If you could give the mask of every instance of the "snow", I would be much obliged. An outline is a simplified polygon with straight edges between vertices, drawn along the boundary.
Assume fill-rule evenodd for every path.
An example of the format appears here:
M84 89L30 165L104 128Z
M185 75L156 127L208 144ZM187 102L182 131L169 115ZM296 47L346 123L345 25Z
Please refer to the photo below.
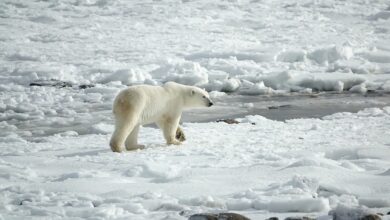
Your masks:
M390 112L388 97L390 89L390 12L387 0L363 1L281 0L181 1L177 0L145 1L70 0L24 1L0 1L0 219L55 218L80 219L186 219L194 213L236 211L257 220L275 216L311 215L326 219L329 213L342 218L357 212L357 218L374 211L385 212L390 209L390 148L389 130ZM189 85L196 85L207 90L215 103L213 109L185 112L183 128L188 140L180 147L165 146L161 132L153 127L142 127L140 137L141 143L146 145L146 150L117 154L110 152L108 142L113 129L112 103L116 93L130 85L141 84L160 85L170 80ZM235 117L239 124L229 124L212 122L227 116ZM328 109L350 110L355 113L341 112L323 117ZM316 118L294 118L294 111L301 111ZM320 105L317 112L310 112L310 105ZM279 121L260 116L259 111L269 118L273 114ZM188 123L188 119L205 123Z
M367 90L365 83L361 83L363 84L356 85L350 88L349 91L352 92L364 94L368 91Z
M264 77L270 77L299 68L300 74L292 76L295 83L286 84L282 91L295 91L297 86L302 85L294 78L301 77L303 81L314 77L325 70L329 71L327 75L345 74L349 81L355 79L357 74L365 75L364 80L368 85L388 78L390 49L388 45L389 11L385 1L377 0L368 7L363 1L294 1L287 4L283 1L256 2L244 1L230 1L215 3L204 1L176 1L174 7L167 1L150 3L118 1L90 1L2 2L2 14L4 25L0 34L2 77L3 82L25 85L34 80L51 79L65 80L77 83L94 83L107 84L118 80L124 85L144 83L158 84L171 80L186 84L197 85L212 90L232 92L241 90L240 85L232 80L248 80L255 84L260 83ZM332 85L336 82L319 79L315 84L331 84L330 86L312 85L303 85L302 91L308 92L307 88L326 89L337 91L350 89ZM371 76L371 73L382 75L380 79ZM269 86L274 90L282 89L276 86ZM246 91L245 85L241 88Z
M369 210L362 208L354 208L348 207L341 205L340 205L336 207L336 209L329 213L334 217L332 218L337 219L344 220L353 219L360 219L369 214L376 214Z
M104 84L106 83L118 81L125 85L136 84L141 84L145 82L147 80L151 80L151 78L150 74L146 73L145 74L142 70L136 69L120 69L109 75L100 80L99 81L99 82Z
M353 52L351 47L347 46L343 46L339 47L335 46L330 47L315 49L313 52L309 53L308 57L313 60L320 64L324 64L332 63L339 60L348 60L353 57Z
M389 207L390 205L390 200L388 199L382 198L384 199L372 198L360 198L359 200L359 204L368 207L377 207L375 208L382 207Z
M283 122L273 121L260 116L248 116L239 120L241 124L210 123L185 123L183 127L188 139L183 146L164 146L161 132L155 128L145 127L141 130L140 141L148 147L144 150L114 155L107 146L113 126L100 124L95 129L107 132L94 131L85 135L72 134L43 137L32 142L17 136L2 138L1 145L1 211L3 218L22 218L28 216L75 217L100 216L104 218L132 218L143 219L171 217L175 219L185 219L193 212L237 211L255 219L278 213L294 212L303 213L316 213L323 216L340 205L350 207L388 208L390 192L388 169L390 158L388 133L390 116L388 109L373 108L354 113L335 114L321 119L296 119Z

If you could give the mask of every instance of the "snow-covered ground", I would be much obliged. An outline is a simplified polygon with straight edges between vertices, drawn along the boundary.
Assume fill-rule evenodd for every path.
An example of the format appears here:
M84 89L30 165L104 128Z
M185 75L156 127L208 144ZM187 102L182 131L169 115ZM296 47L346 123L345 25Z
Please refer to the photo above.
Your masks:
M110 152L107 145L110 135L97 134L79 135L69 132L42 138L30 142L14 137L2 137L0 145L0 212L4 219L23 219L27 216L52 219L79 217L95 219L119 218L124 219L185 219L191 214L200 212L233 211L240 212L254 219L264 219L271 216L302 215L326 215L329 210L341 205L348 207L365 206L390 212L390 107L366 109L357 113L339 113L319 119L296 119L285 122L269 120L261 116L250 116L240 119L241 124L211 123L185 123L183 127L189 140L181 146L165 146L161 132L154 128L143 128L139 138L148 148L144 150L119 154Z
M136 219L185 219L195 212L236 211L258 220L270 216L309 215L325 215L334 208L342 213L359 206L382 212L390 211L390 111L389 107L390 75L390 6L388 0L258 0L200 1L184 0L138 1L112 0L49 0L43 1L1 0L0 8L0 219L24 219L32 215L38 219L81 218L102 219L113 218ZM183 117L187 121L208 121L227 116L240 116L242 123L233 125L222 123L187 123L183 125L188 141L181 147L165 147L160 130L150 127L142 128L140 140L147 145L147 150L118 154L109 152L108 141L113 128L111 109L113 99L120 89L133 84L160 84L170 80L206 88L217 102L213 110L190 112ZM306 115L320 117L329 112L337 112L352 103L354 112L361 108L374 107L355 113L339 113L319 118L276 121L257 116L244 115L261 113L275 119L304 117L310 106L327 106L317 114ZM286 117L272 116L265 111L269 108L279 108ZM312 102L295 97L316 97L320 91L319 98ZM322 92L332 92L332 98L324 96ZM34 83L48 86L29 86Z

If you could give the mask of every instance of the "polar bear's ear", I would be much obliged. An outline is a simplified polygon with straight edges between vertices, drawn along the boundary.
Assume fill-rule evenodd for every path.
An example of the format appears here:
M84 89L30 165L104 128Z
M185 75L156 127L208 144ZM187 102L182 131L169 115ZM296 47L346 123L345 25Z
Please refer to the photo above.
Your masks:
M195 95L195 91L193 90L191 90L191 95Z

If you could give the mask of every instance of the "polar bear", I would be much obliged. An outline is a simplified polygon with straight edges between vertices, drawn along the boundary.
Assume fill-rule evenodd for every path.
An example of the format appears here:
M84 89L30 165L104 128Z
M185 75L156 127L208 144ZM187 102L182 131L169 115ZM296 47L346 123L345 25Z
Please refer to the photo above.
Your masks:
M110 146L113 152L121 152L123 143L127 150L133 150L145 147L137 143L138 132L141 125L155 123L162 131L167 144L179 145L184 139L184 135L179 126L179 122L184 109L199 107L211 107L213 104L207 92L197 87L184 85L173 82L167 82L162 86L140 85L132 86L120 92L115 98L113 106L113 112L115 120L115 130L110 141Z

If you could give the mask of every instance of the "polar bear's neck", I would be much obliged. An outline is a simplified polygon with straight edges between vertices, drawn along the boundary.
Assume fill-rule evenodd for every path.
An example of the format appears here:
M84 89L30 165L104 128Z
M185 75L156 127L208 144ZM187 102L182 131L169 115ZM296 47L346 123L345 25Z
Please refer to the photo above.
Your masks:
M169 96L172 101L172 103L176 103L171 107L178 109L178 110L189 109L195 107L190 98L191 92L192 91L197 89L197 87L179 84L180 83L170 82L166 82L163 87L167 93L169 93L168 98Z
M167 105L174 105L170 107L179 108L185 108L186 105L185 94L188 89L183 86L179 84L177 85L179 86L171 87L166 87L165 89L166 91L169 95L165 97L169 97L169 100L167 101Z

